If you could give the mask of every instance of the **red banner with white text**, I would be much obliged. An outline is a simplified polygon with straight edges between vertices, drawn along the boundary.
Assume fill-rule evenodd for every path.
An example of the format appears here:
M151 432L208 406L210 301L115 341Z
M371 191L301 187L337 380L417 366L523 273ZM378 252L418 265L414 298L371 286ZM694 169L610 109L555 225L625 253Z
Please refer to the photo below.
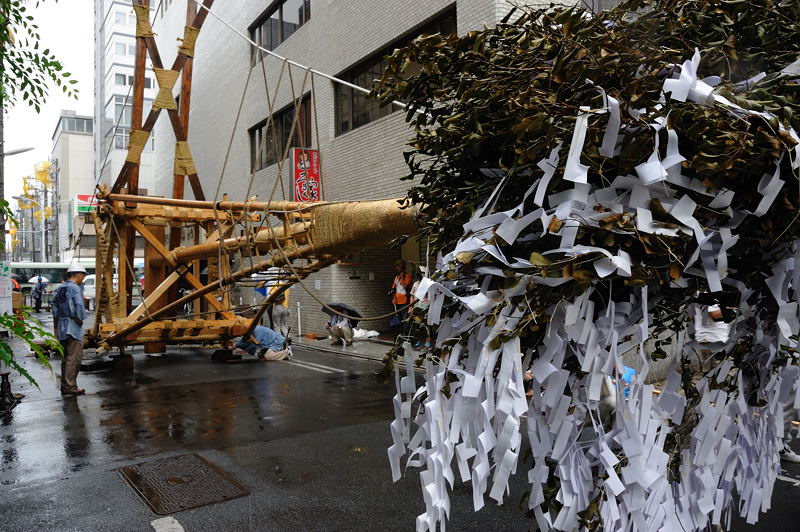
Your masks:
M292 148L292 173L293 179L294 201L303 202L315 202L321 200L321 181L319 151L315 149Z

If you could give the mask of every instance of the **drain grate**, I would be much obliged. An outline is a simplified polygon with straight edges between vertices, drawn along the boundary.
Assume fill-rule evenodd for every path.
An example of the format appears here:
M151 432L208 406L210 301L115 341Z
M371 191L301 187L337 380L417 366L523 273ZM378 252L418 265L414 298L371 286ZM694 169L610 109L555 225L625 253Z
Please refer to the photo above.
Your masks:
M226 473L196 454L187 454L124 467L119 470L128 483L156 514L163 515L233 499L248 495L249 491L234 480Z

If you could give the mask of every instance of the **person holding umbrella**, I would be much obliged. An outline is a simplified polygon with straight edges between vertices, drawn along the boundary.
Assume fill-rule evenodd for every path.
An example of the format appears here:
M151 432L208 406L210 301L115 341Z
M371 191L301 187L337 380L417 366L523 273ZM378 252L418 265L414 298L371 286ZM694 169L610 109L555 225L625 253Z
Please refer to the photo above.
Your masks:
M340 303L332 303L322 308L322 311L330 315L330 320L326 323L325 327L328 331L331 345L336 345L343 341L345 346L351 346L353 339L353 328L357 325L358 321L350 318L361 318L360 314L350 306Z

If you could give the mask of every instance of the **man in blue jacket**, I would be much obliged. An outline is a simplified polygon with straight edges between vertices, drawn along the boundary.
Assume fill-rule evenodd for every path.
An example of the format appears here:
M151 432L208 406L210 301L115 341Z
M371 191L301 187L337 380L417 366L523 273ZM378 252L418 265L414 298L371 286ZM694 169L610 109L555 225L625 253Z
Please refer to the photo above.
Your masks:
M282 360L291 358L291 352L285 347L286 339L281 335L269 328L258 324L246 340L246 334L237 342L236 347L266 360Z
M86 312L83 301L83 291L81 286L86 275L86 270L81 264L73 263L67 270L67 280L58 288L51 302L51 306L58 339L63 347L63 355L61 371L61 394L65 396L81 395L85 393L84 389L78 388L76 381L81 365L83 352L83 322L86 317Z

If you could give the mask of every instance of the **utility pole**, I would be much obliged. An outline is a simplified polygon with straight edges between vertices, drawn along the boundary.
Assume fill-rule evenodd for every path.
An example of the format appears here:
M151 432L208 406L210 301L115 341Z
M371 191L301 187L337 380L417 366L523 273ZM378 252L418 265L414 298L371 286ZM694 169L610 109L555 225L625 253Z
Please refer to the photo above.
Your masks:
M5 112L3 95L4 77L4 71L2 65L2 61L0 61L0 199L4 199L4 169L5 149L3 132L4 128L4 116ZM2 250L0 250L0 261L4 260L6 255L5 244L5 238L6 222L5 217L0 213L0 234L2 234L3 242Z
M42 182L42 201L40 207L41 218L40 222L41 230L41 244L42 248L41 257L41 262L47 262L46 216L47 196L47 190L45 184Z

